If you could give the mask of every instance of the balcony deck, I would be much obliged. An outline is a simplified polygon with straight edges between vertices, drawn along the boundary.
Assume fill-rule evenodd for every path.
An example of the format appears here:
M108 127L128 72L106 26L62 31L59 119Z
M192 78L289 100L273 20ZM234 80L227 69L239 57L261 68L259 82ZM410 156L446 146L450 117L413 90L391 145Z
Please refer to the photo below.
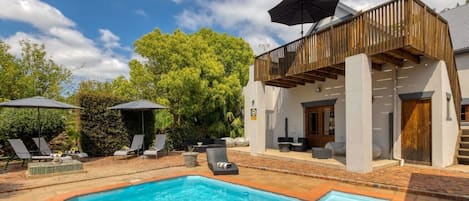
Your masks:
M301 38L257 56L255 60L254 79L263 82L267 85L286 88L290 88L307 83L323 82L327 79L336 79L340 76L345 76L345 58L357 54L364 53L371 57L374 70L381 70L383 64L389 64L400 67L406 62L420 63L420 57L423 56L437 60L445 60L456 107L456 111L460 111L461 93L448 24L445 20L419 0L394 0L359 14L353 18L313 34Z

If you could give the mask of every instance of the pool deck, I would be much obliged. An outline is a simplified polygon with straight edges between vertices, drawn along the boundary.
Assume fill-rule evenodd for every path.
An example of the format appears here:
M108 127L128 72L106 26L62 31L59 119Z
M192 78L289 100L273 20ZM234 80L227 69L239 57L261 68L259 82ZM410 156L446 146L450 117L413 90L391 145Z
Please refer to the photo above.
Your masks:
M143 182L169 178L184 175L200 175L240 184L292 196L306 200L315 200L331 190L336 190L395 200L469 200L469 173L465 172L467 166L459 167L453 170L432 168L420 166L395 166L375 171L368 174L356 174L347 172L343 170L297 161L293 161L281 158L255 157L248 154L236 151L228 151L229 159L237 163L240 167L240 174L233 176L213 176L207 167L204 154L199 154L198 162L201 164L195 168L183 168L183 160L179 153L174 153L154 159L131 158L127 160L114 159L110 157L93 159L84 162L84 167L87 173L83 173L30 179L26 178L25 168L20 168L18 163L14 163L7 174L0 174L0 200L39 200L60 200L78 194L137 184Z

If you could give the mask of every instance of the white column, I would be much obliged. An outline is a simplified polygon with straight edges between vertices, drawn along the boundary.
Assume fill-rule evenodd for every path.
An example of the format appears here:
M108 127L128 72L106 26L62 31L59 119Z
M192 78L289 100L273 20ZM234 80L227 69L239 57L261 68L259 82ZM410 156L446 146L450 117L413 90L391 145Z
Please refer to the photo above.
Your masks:
M345 84L346 106L346 170L354 172L363 173L372 172L372 94L371 61L366 54L359 54L353 56L347 57L345 61Z
M257 111L256 128L257 128L256 133L256 149L251 151L251 154L256 155L256 154L265 152L266 148L266 90L265 85L261 82L256 82L256 101L255 106L256 104Z

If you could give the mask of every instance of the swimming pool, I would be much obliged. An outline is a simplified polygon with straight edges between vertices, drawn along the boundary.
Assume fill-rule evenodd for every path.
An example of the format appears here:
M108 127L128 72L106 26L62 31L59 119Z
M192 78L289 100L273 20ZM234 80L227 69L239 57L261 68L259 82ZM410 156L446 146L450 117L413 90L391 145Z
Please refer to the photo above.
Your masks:
M387 200L375 198L366 196L359 195L346 193L342 192L335 191L331 191L319 200L320 201L385 201Z
M298 199L242 186L204 177L200 176L184 176L171 179L141 184L113 190L104 192L90 194L77 197L67 200L70 201L141 201L164 201L183 201L187 200L196 201L224 200L237 201L263 201L267 200L272 201L298 201Z

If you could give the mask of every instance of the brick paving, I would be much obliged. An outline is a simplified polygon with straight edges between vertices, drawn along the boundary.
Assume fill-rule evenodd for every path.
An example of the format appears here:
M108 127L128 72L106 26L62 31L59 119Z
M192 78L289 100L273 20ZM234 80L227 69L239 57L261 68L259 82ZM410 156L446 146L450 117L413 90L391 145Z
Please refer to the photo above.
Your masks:
M302 191L306 192L314 186L324 186L328 183L334 186L350 186L364 189L369 192L377 191L394 192L405 200L427 200L436 195L441 198L464 200L469 200L469 173L416 166L393 167L375 171L367 174L356 174L337 169L333 169L304 162L251 156L247 153L229 151L229 159L243 168L240 175L235 178L246 178L254 182L268 184L277 180L277 186L281 186L289 178L295 178L295 182L303 178L303 185L287 186L297 191ZM87 182L95 185L102 184L97 181L118 181L118 178L127 178L139 175L151 177L155 171L181 171L183 161L179 153L172 153L157 159L147 159L133 158L126 160L115 160L111 157L97 158L84 162L84 167L87 173L73 174L31 179L25 177L26 168L20 168L18 164L14 164L9 168L9 172L5 174L0 174L0 201L3 195L12 194L30 196L31 192L36 192L40 193L40 189L55 189L60 187L60 192L67 192L75 189L66 186L80 186L86 189L87 185L81 184ZM200 164L199 169L207 171L205 159L205 154L200 154L198 159ZM276 175L272 172L286 173L269 179L264 175ZM304 184L315 184L310 186Z
M469 200L469 173L459 172L420 166L415 166L407 165L402 167L398 166L383 169L374 171L372 173L362 174L348 172L344 170L334 169L302 162L298 161L257 157L252 156L246 153L231 151L229 155L231 161L237 162L240 166L287 173L345 182L402 191L409 191L417 193L447 197L451 197L455 199Z

